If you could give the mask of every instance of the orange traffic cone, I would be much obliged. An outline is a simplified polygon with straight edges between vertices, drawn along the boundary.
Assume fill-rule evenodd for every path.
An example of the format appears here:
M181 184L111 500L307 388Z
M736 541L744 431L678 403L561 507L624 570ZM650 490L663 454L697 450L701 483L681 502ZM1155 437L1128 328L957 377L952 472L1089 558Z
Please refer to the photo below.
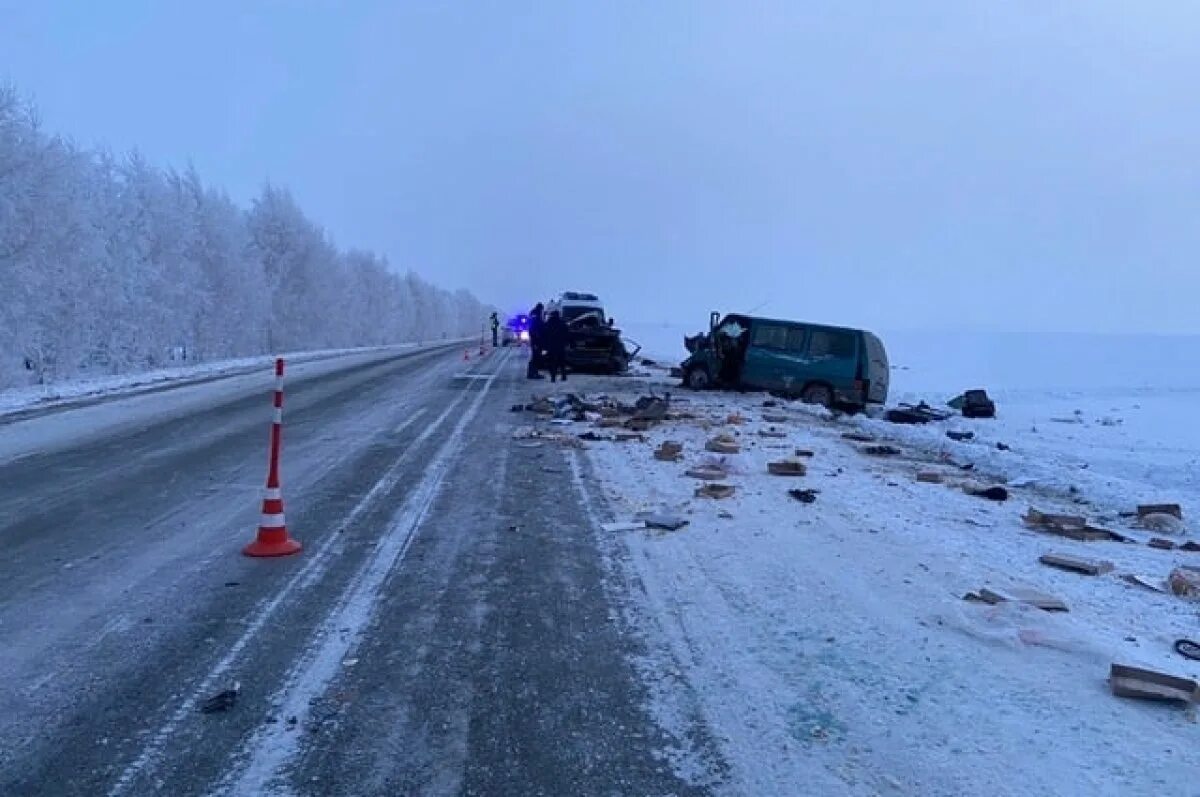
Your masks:
M255 541L242 550L245 555L255 557L273 557L291 555L303 549L301 544L290 537L286 528L279 473L281 438L283 394L282 388L283 370L283 359L276 359L276 386L274 394L274 415L270 437L269 468L267 482L262 505L262 516Z

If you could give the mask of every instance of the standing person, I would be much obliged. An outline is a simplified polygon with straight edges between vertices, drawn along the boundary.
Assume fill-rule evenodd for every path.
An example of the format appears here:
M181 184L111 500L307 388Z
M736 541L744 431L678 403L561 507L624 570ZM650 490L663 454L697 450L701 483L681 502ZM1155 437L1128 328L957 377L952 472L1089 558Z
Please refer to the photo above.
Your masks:
M544 305L539 302L529 313L529 335L531 350L530 358L527 370L527 379L538 379L542 378L539 370L542 363L542 347L543 319Z
M492 348L496 349L500 348L500 316L497 315L495 309L492 312Z
M568 340L568 328L559 311L552 310L545 324L543 333L544 347L547 353L547 365L550 371L552 383L556 381L560 375L564 383L567 379L566 366L566 352Z

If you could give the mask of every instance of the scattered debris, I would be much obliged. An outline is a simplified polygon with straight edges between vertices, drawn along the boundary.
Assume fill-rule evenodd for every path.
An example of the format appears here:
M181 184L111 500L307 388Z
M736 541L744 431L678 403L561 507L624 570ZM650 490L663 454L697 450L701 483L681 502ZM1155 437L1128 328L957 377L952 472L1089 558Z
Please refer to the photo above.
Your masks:
M728 473L724 469L704 466L700 466L689 469L684 475L704 481L720 481L728 477Z
M1139 516L1137 525L1143 529L1168 534L1180 535L1186 532L1183 522L1173 514L1167 513L1150 513Z
M973 418L994 418L996 413L995 403L989 398L985 390L981 389L969 390L949 401L947 405L954 409L961 411L964 417Z
M1008 452L1012 450L1010 446L1002 442L997 442L996 445L997 450L1004 452Z
M740 445L732 435L723 434L710 439L707 443L705 449L710 452L725 454L736 454L740 452Z
M1200 569L1186 566L1181 566L1173 569L1168 577L1168 585L1174 595L1193 599L1200 598Z
M1066 604L1058 598L1031 588L1017 587L1003 589L982 588L975 597L979 600L991 604L997 604L1005 602L1015 602L1024 603L1046 611L1060 611L1065 612L1069 610ZM972 598L969 593L968 599Z
M735 516L727 511L722 511L718 513L718 517L724 519L733 519Z
M1185 639L1179 639L1174 644L1175 651L1186 658L1198 661L1200 661L1200 644L1191 640Z
M695 496L699 498L708 498L720 500L731 497L735 494L736 488L732 485L716 483L708 483L695 489Z
M1179 546L1180 550L1191 552L1200 552L1200 543L1189 541Z
M1192 703L1197 697L1197 685L1195 681L1151 670L1124 665L1112 664L1110 672L1110 686L1114 695L1121 697L1170 702Z
M670 394L663 398L652 396L646 396L638 399L635 405L636 410L632 420L651 423L660 422L666 419L669 408Z
M652 428L653 422L646 419L631 418L623 424L625 428L635 432L647 432Z
M944 480L943 474L933 471L922 471L917 474L916 478L918 482L933 484L941 484Z
M872 435L860 432L846 432L842 434L842 438L852 442L869 443L873 443L878 439Z
M807 467L805 463L797 459L785 459L768 463L768 472L772 475L781 476L796 477L805 476L807 472Z
M957 442L964 442L973 440L975 437L975 433L970 431L959 431L949 430L945 433L948 438Z
M683 444L673 441L664 441L654 452L654 459L666 462L676 462L682 459L683 448Z
M815 457L815 452L811 450L798 448L794 452L794 457L799 457L810 458Z
M806 504L811 504L815 502L819 491L814 489L793 489L788 491L789 496L796 500Z
M602 530L609 533L614 533L639 530L645 529L647 526L646 522L641 520L635 520L633 521L619 521L602 524Z
M896 408L887 411L883 418L891 423L904 424L924 424L934 421L948 420L952 414L934 408L922 401L918 405L901 404Z
M1038 560L1043 564L1060 569L1091 576L1095 576L1112 571L1115 567L1111 562L1103 561L1095 561L1077 558L1062 554L1049 553L1041 556Z
M1162 550L1170 550L1174 549L1175 545L1173 541L1157 537L1153 537L1147 543L1150 547Z
M899 455L902 451L898 448L890 445L871 445L861 449L863 453L873 456L883 457L887 457Z
M772 428L764 430L759 430L757 434L761 437L772 439L786 439L788 435L785 432Z
M766 423L786 423L791 420L790 416L780 413L763 413L761 417Z
M1098 541L1107 540L1126 541L1127 537L1108 530L1088 525L1086 518L1080 516L1049 514L1030 508L1022 519L1026 526L1033 529L1081 541Z
M980 487L973 485L965 485L963 489L969 495L994 501L1001 502L1008 500L1009 496L1009 492L1006 488L998 486L984 487Z
M1181 506L1178 504L1150 504L1137 506L1137 516L1142 518L1152 515L1164 514L1171 515L1180 520L1183 519Z
M578 435L578 439L590 442L610 442L614 441L614 438L605 436L590 431Z
M201 712L207 714L225 712L233 708L236 704L241 688L240 683L235 682L231 688L222 691L204 701L200 707Z
M746 418L739 413L735 413L728 415L725 422L730 425L742 425L746 423Z
M644 442L646 439L643 434L635 432L619 432L614 437L615 442Z
M1165 593L1166 591L1159 581L1151 577L1138 574L1125 574L1120 577L1127 583L1160 593Z
M674 531L682 528L689 524L688 520L672 515L652 513L646 516L644 520L646 527L656 529Z

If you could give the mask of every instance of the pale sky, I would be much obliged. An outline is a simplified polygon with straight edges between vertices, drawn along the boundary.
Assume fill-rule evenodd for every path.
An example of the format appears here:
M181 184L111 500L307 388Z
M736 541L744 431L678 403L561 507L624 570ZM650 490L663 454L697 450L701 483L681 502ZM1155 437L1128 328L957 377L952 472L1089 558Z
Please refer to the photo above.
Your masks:
M372 248L436 281L516 312L561 289L597 290L618 320L705 323L710 308L885 328L963 328L1200 333L1200 4L1177 0L806 2L204 2L0 0L0 75L36 101L47 129L120 151L136 147L159 166L195 164L202 176L246 204L266 179L289 186L303 207L343 245Z

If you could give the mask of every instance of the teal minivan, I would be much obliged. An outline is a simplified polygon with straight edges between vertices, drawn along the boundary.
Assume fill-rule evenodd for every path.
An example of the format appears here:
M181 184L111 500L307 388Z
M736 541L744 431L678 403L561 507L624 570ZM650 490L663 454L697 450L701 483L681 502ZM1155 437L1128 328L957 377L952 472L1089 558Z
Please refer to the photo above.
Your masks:
M716 388L761 390L831 407L861 409L870 404L886 403L889 383L889 364L882 341L869 331L733 314L721 318L718 312L710 316L710 334L684 338L691 356L681 364L685 385L694 389Z

